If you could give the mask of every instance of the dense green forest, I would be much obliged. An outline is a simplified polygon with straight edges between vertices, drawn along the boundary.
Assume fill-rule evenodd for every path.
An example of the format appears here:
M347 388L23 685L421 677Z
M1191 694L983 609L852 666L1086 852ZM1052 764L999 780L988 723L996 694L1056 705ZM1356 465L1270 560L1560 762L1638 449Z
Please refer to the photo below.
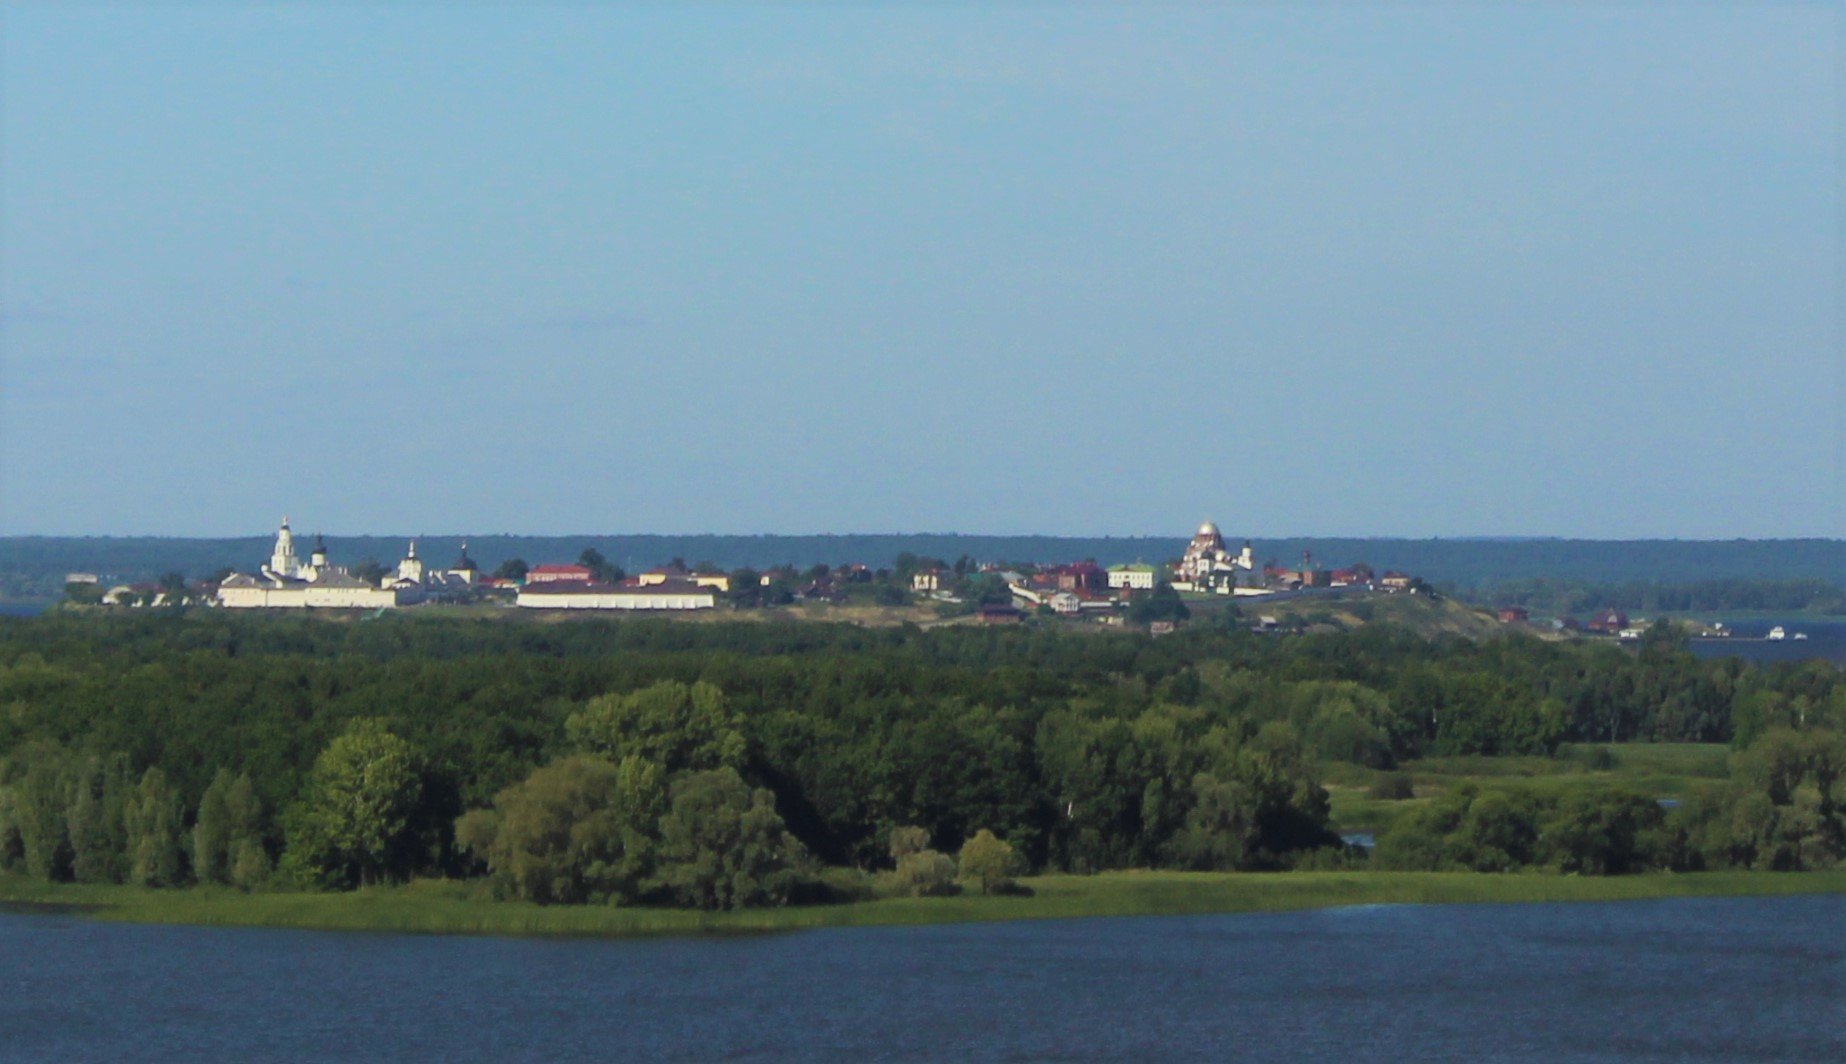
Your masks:
M1326 567L1365 562L1378 570L1399 569L1453 589L1490 593L1503 582L1547 579L1605 585L1674 585L1713 581L1823 581L1840 588L1846 580L1846 540L1815 539L1735 541L1511 539L1432 539L1268 537L1224 523L1230 536L1255 535L1257 556L1294 566L1305 550ZM1180 557L1185 537L1078 537L927 534L813 536L595 535L549 537L494 535L418 537L422 556L443 565L456 556L465 537L470 554L488 570L515 556L531 562L571 561L590 548L631 573L675 558L710 562L724 570L857 562L878 566L903 553L951 559L967 556L981 561L1064 562L1089 558L1104 564L1139 561L1158 563ZM0 599L59 599L67 572L95 572L120 581L152 580L170 571L201 579L225 568L250 570L269 556L272 533L237 538L0 536ZM402 556L408 536L328 536L327 541L335 563L356 566L368 559L389 564ZM1748 608L1728 601L1722 608Z
M1551 578L1496 581L1462 591L1463 599L1490 606L1519 605L1545 616L1585 615L1609 607L1639 613L1681 612L1716 613L1724 611L1809 612L1838 615L1846 613L1846 585L1823 579L1710 579L1671 584L1635 580L1607 583Z
M930 893L963 881L998 890L1019 870L1260 869L1363 863L1333 832L1324 770L1341 762L1379 770L1431 755L1551 755L1570 742L1727 742L1737 747L1733 777L1675 809L1618 789L1562 796L1462 789L1410 810L1380 839L1377 863L1393 868L1548 868L1610 873L1657 867L1819 867L1845 852L1834 788L1846 766L1846 681L1827 663L1762 667L1693 659L1663 626L1636 648L1518 638L1428 640L1389 625L1307 636L1261 637L1227 624L1196 623L1170 636L970 627L864 629L845 625L588 619L546 624L407 613L366 620L144 611L0 620L0 867L42 878L173 886L198 881L257 887L336 888L425 874L477 877L509 897L725 908L886 890Z

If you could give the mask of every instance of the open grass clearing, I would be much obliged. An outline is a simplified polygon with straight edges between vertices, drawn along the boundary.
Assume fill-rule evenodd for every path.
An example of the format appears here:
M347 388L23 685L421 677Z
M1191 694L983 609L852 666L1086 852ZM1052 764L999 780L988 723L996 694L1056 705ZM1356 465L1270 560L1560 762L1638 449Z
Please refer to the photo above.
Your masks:
M1326 872L1255 874L1126 871L1087 876L1051 875L1021 881L1031 894L878 900L849 904L711 913L683 910L594 906L545 906L482 899L475 884L435 880L340 894L242 893L226 889L159 891L138 888L44 883L0 876L0 901L78 908L92 918L137 922L417 933L625 936L665 934L772 932L847 926L904 925L1051 918L1279 911L1368 904L1607 901L1687 896L1846 892L1846 870L1803 873L1732 872L1596 877L1529 874Z
M1396 816L1453 787L1470 783L1482 787L1515 786L1551 797L1577 790L1622 786L1656 798L1681 799L1698 786L1728 779L1731 748L1722 744L1624 743L1616 744L1577 744L1564 748L1556 757L1470 756L1428 758L1406 762L1394 771L1411 777L1415 797L1404 801L1372 798L1370 790L1377 781L1394 773L1350 764L1327 765L1322 779L1330 794L1334 825L1342 832L1381 832Z

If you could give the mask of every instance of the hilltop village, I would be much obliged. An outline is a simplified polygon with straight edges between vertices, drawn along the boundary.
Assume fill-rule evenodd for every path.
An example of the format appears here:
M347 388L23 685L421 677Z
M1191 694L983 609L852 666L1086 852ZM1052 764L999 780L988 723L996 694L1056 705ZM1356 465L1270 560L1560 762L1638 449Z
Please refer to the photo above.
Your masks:
M233 609L383 610L439 604L497 605L535 611L623 611L674 612L801 605L927 606L943 617L965 616L985 624L1017 623L1032 615L1085 620L1110 626L1133 622L1166 627L1188 616L1187 603L1300 596L1315 593L1417 593L1422 582L1399 571L1376 573L1364 564L1322 569L1305 553L1297 568L1257 560L1252 542L1231 548L1214 522L1201 524L1179 557L1159 563L1138 562L1103 566L1092 560L1037 562L982 562L965 557L953 562L905 553L881 568L864 563L732 570L676 559L642 572L629 574L590 548L572 562L508 559L487 573L469 556L466 544L448 566L421 556L413 539L395 566L334 564L323 538L316 535L303 558L289 521L283 518L267 561L252 572L226 571L207 581L113 586L104 592L92 574L70 574L73 599L121 606L187 604Z

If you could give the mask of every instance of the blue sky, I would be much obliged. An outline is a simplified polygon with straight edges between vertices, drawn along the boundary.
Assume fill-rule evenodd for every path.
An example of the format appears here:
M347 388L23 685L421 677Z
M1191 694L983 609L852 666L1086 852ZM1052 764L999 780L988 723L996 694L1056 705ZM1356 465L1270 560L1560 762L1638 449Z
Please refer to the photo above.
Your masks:
M1312 7L641 7L227 6L160 9L12 6L0 30L0 534L259 534L282 513L327 532L921 532L1180 534L1210 516L1235 535L1846 536L1846 365L1840 346L1840 17L1830 5Z

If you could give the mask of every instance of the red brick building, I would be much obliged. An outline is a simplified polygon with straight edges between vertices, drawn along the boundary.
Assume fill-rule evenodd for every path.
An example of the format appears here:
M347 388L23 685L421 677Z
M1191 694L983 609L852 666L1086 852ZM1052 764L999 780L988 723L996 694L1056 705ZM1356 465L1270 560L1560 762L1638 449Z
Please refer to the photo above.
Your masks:
M526 581L527 585L558 582L589 583L593 578L593 572L586 566L570 564L544 564L531 567L528 571Z

